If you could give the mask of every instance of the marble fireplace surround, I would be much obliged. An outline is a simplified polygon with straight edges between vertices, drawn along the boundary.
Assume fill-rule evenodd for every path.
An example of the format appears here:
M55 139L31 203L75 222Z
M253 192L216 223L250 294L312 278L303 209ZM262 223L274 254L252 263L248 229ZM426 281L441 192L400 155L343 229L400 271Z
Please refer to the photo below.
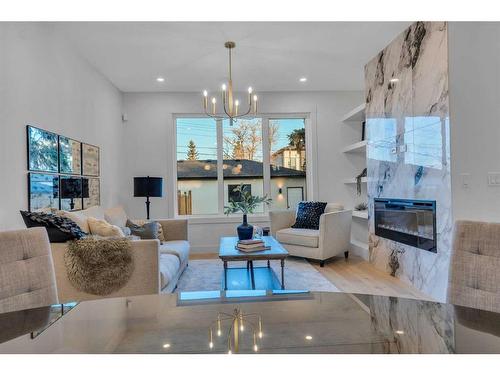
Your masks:
M390 272L389 261L391 252L398 252L400 266L395 276L410 283L437 301L446 301L452 230L450 160L450 136L448 82L448 38L446 22L415 22L365 66L366 123L368 144L367 157L369 220L369 248L370 260L377 268ZM436 200L437 254L378 237L374 233L374 201L375 197L388 198Z

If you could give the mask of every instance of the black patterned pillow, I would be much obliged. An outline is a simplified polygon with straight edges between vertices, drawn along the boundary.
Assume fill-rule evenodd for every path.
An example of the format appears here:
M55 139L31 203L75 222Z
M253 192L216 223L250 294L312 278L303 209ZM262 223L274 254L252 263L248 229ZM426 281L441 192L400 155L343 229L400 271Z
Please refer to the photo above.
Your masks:
M33 227L45 227L47 231L50 243L59 242L64 242L77 239L80 239L88 235L86 232L82 231L80 227L73 221L69 218L43 212L36 212L20 211L20 212L25 223L28 228Z
M320 216L323 214L327 204L326 202L300 202L298 205L296 217L296 222L292 226L292 228L311 229L319 230L319 226Z

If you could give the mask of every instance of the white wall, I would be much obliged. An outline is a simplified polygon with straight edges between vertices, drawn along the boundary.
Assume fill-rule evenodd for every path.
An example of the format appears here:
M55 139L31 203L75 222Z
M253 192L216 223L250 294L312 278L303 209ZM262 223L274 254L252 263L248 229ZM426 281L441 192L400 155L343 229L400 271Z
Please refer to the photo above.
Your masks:
M153 198L151 213L153 218L174 217L174 200L176 196L172 179L175 175L174 144L174 114L193 114L200 113L201 105L201 95L196 93L124 93L124 112L129 116L124 128L124 141L123 160L125 167L120 174L120 200L125 206L130 215L134 217L145 217L144 199L140 198L133 198L133 177L147 175L164 177L166 198ZM351 109L363 102L363 92L284 92L280 93L259 93L260 113L309 113L314 131L313 147L317 150L317 155L312 158L318 175L316 200L345 202L346 206L352 207L352 187L345 186L340 179L353 176L349 161L340 151L345 145L358 141L359 133L351 127L340 123L340 118ZM194 250L215 251L218 245L218 236L227 233L234 233L234 221L214 224L208 230L207 223L193 219L190 223L190 237ZM210 237L208 232L217 234ZM261 221L259 225L269 224Z
M449 82L450 92L452 196L454 220L460 219L481 220L500 222L500 186L488 186L488 172L500 172L500 104L500 23L460 22L462 23L451 22L449 26ZM462 174L468 174L468 188L464 188Z
M25 125L30 124L101 147L101 201L103 205L112 205L117 201L118 177L120 173L121 93L101 75L67 46L55 32L52 25L40 23L0 23L0 167L2 183L0 185L0 230L19 228L24 227L19 211L28 207L27 195L26 144L26 136Z

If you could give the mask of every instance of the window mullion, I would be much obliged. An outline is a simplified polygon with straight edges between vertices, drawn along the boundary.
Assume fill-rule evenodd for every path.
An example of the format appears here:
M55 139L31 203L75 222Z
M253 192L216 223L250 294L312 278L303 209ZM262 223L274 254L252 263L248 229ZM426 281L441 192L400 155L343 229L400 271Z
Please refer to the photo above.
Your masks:
M269 117L262 117L262 137L263 143L262 141L263 163L263 186L264 194L271 198L271 192L270 185L271 187L270 178L270 154L269 131ZM267 205L264 205L264 214L268 211Z
M224 212L224 192L223 169L223 124L221 119L217 119L216 125L217 133L217 171L218 193L218 214L222 215Z

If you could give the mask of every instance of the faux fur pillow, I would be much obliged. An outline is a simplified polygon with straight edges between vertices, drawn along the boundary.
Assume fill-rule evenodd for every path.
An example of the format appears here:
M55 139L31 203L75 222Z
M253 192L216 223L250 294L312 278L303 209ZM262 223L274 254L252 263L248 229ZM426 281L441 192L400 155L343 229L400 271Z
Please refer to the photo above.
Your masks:
M104 220L100 220L95 218L89 217L87 221L92 235L96 235L104 237L124 237L124 234L120 228L114 225L109 224Z

